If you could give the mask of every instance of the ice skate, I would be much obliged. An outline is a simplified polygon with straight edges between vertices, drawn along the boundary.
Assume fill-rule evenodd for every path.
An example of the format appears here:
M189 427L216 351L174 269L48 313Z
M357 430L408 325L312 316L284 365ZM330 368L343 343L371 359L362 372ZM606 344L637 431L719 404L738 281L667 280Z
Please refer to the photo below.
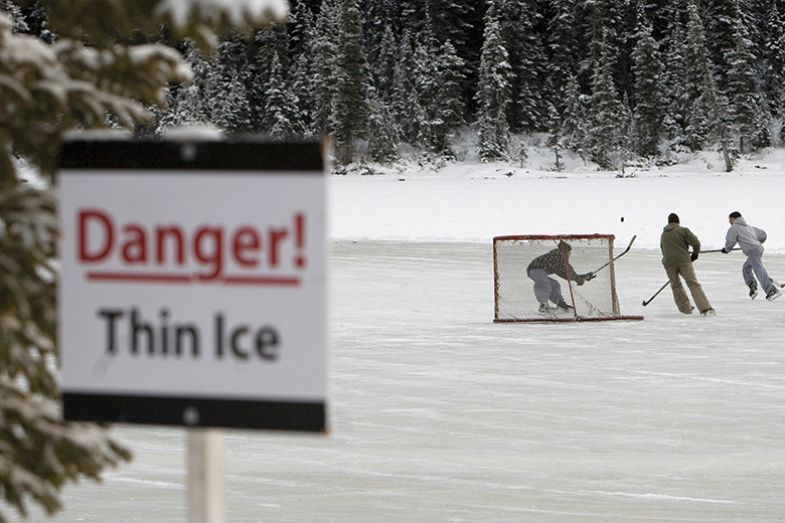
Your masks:
M557 303L557 307L561 310L566 311L573 311L574 309L575 308L564 301L561 301Z
M538 312L547 314L551 314L555 312L557 308L550 305L549 303L545 302L541 302L538 309Z
M773 301L780 297L782 293L779 288L775 287L772 287L770 291L767 293L766 298L767 301Z

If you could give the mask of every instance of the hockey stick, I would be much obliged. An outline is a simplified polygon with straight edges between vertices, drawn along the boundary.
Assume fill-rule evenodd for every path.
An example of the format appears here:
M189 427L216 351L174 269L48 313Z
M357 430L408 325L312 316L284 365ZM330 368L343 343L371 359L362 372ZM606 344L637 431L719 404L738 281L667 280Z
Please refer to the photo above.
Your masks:
M646 306L654 300L654 298L668 286L670 282L668 281L659 289L647 300L643 300L642 304L644 307ZM781 288L785 288L785 284L775 282L776 285Z
M643 300L642 304L644 307L646 306L653 301L656 296L660 293L669 285L670 281L669 281L664 284L647 300Z
M595 274L602 269L610 265L610 264L618 259L629 251L632 245L635 240L637 235L634 234L625 250L608 262L607 262L588 274Z
M701 249L700 254L709 253L718 253L722 252L722 249L715 249L711 250L702 250ZM732 248L731 251L726 251L728 252L737 251L741 249L739 248Z
M647 300L643 300L642 304L644 307L651 303L658 294L667 287L670 282L668 281L659 289ZM722 249L713 249L715 250L700 251L701 254L706 253L717 253L722 252ZM740 250L735 248L731 251Z

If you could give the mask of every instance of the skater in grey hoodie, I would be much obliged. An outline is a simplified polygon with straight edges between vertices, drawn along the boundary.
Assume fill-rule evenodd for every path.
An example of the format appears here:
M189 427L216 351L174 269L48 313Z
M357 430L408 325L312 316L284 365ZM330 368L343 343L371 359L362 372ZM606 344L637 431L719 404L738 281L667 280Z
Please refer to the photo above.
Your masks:
M758 288L756 278L766 294L766 299L771 302L782 295L778 285L773 282L762 262L762 257L764 250L762 245L767 237L766 232L761 229L748 225L739 211L735 211L730 214L728 219L731 226L727 232L725 246L720 252L729 253L737 243L747 258L742 268L742 273L744 281L750 289L749 295L752 300L757 296Z

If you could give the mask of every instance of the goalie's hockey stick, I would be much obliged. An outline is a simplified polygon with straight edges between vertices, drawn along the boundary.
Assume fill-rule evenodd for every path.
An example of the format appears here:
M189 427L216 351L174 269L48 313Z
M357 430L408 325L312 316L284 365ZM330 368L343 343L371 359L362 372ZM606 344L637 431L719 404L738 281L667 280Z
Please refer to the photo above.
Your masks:
M635 240L637 235L634 234L625 250L616 256L610 261L602 265L590 273L588 274L595 274L599 271L608 266L615 261L627 253L630 249L632 245Z

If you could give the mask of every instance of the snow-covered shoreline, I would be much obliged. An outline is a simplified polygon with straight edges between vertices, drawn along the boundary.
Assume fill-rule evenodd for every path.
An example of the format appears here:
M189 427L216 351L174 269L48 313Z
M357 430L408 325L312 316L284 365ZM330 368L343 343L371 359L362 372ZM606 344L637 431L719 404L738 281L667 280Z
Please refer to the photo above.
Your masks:
M568 172L546 171L506 164L450 163L435 171L401 164L377 176L331 176L331 239L384 239L389 240L490 242L493 236L508 234L608 233L616 235L618 244L626 245L632 235L637 235L634 249L658 250L660 233L669 213L674 212L700 237L704 250L723 247L729 213L737 209L753 224L768 231L767 252L785 254L785 212L778 203L785 195L785 151L775 150L757 158L741 160L732 173L707 168L706 158L700 157L688 163L646 170L627 170L627 178L610 171L575 170ZM528 161L531 165L545 164L545 157Z

